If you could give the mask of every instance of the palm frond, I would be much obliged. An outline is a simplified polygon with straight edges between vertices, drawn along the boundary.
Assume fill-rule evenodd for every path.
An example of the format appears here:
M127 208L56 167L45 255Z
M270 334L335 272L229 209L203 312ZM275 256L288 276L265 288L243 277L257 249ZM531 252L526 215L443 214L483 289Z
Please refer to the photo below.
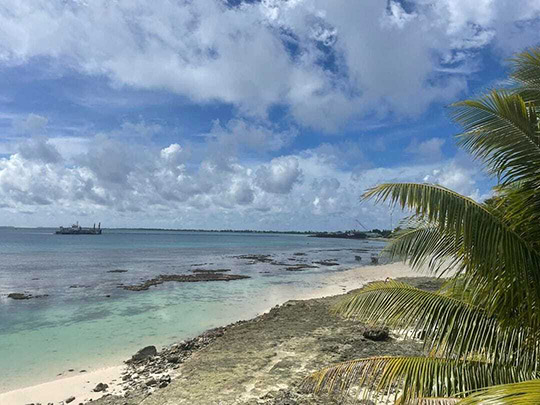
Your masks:
M507 225L503 220L475 201L438 185L409 183L380 184L367 191L362 198L374 198L377 202L386 201L414 211L417 217L436 227L442 235L453 235L455 245L452 250L462 264L465 271L461 272L462 276L468 280L473 287L476 282L484 289L488 288L498 293L490 296L482 305L492 313L520 308L524 310L519 313L530 325L538 325L538 305L540 298L540 254L534 250L533 246ZM413 261L425 258L429 250L411 243L408 251ZM436 238L437 234L432 232L431 239ZM436 245L437 241L433 240L429 242Z
M535 380L499 385L491 386L476 392L458 402L459 405L525 405L540 404L540 380L536 379Z
M460 398L444 398L438 397L440 398L418 398L414 400L410 401L406 404L399 397L396 401L394 405L454 405L459 404Z
M324 390L330 392L337 391L346 392L354 386L366 387L366 396L386 395L395 399L400 395L404 403L418 398L429 397L447 397L458 396L464 392L475 390L492 385L523 381L536 377L534 373L524 371L514 367L502 366L495 366L489 363L474 361L460 361L430 357L397 357L381 356L345 362L316 372L306 379L303 384L304 388L317 392Z
M497 197L499 207L500 215L511 228L517 232L533 246L536 251L540 251L540 179L537 181L526 181L517 183L512 186L496 187Z
M494 317L487 314L485 310L455 298L419 289L402 282L390 280L389 281L372 283L350 297L347 297L334 308L334 312L366 322L387 326L394 329L399 329L405 336L412 337L423 335L427 349L431 352L448 358L461 359L481 358L489 362L518 366L524 369L535 369L537 365L539 346L534 333L527 328L505 326Z
M484 162L491 171L500 176L505 183L528 179L537 179L539 175L540 159L540 134L538 130L538 120L535 109L528 106L521 96L504 91L492 91L489 95L477 100L467 100L453 104L452 113L454 120L464 128L465 132L458 136L458 144L478 159Z
M398 232L390 242L385 247L381 253L385 255L392 261L401 260L408 262L411 267L418 270L424 268L426 264L430 270L440 276L444 276L449 271L459 273L463 266L460 255L460 240L455 235L448 231L443 233L437 226L427 223L415 223L409 220L409 225L415 226Z
M531 101L540 106L540 48L534 48L518 54L513 58L511 60L513 67L513 71L510 76L516 84L516 91L527 101Z

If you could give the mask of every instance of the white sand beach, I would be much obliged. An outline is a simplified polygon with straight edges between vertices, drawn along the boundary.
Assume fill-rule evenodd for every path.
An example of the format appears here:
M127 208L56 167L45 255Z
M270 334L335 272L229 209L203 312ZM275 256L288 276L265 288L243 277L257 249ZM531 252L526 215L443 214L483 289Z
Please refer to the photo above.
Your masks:
M98 383L105 383L109 385L107 393L115 394L121 391L119 384L124 366L120 365L118 366L105 368L69 377L65 377L48 382L28 387L15 390L0 394L0 404L5 405L25 404L36 403L46 404L53 403L55 404L66 403L67 398L76 397L71 403L75 404L84 403L98 398L103 396L104 392L92 392Z

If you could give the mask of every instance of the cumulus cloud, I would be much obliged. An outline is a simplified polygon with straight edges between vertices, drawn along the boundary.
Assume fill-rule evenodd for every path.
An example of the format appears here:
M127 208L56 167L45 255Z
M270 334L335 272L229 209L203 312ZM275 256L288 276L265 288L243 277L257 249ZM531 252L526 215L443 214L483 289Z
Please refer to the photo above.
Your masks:
M463 72L470 72L475 50L491 44L508 52L536 43L540 11L538 1L486 0L475 2L459 0L412 0L406 9L398 1L374 0L360 2L315 0L243 2L233 7L221 0L200 0L192 2L164 1L154 4L141 0L97 0L90 2L55 0L0 1L0 50L0 62L9 65L25 64L37 60L61 60L63 64L84 74L106 76L113 86L127 86L140 89L159 89L183 95L196 103L222 102L234 105L242 116L265 117L273 106L284 106L299 124L334 132L349 119L369 113L407 115L420 114L433 102L447 103L468 87Z
M220 149L235 150L252 150L272 152L278 151L291 143L299 132L293 127L283 131L277 131L270 126L259 123L250 122L243 119L232 119L223 125L218 119L214 121L210 132L204 136L217 142Z
M41 132L47 126L48 122L48 118L44 116L38 114L30 113L25 118L21 119L17 119L13 121L13 125L16 131L23 133L35 134Z
M185 156L183 146L176 142L161 148L152 143L134 145L105 134L96 135L85 152L70 158L69 162L44 138L22 143L18 152L0 160L0 215L10 218L9 213L34 212L41 218L65 220L66 216L108 220L111 225L125 225L134 221L141 226L167 226L219 228L330 229L356 227L355 219L359 219L368 226L388 226L388 208L359 202L359 196L369 187L384 181L419 181L436 182L476 198L482 198L485 188L477 167L462 157L434 162L414 163L392 167L367 167L351 172L350 167L336 164L325 149L305 151L268 160L231 162L228 170L222 170L210 154Z
M165 148L161 149L160 154L161 158L165 161L170 165L174 166L178 166L185 162L186 156L185 158L186 152L178 143L174 143Z
M334 165L339 168L355 171L368 168L372 165L365 151L371 151L375 148L380 153L380 149L376 141L345 141L330 143L323 143L315 148L304 151L303 154L308 156L313 155L328 164Z
M301 182L302 171L299 166L299 161L294 157L288 156L286 157L274 158L269 164L261 166L256 173L256 181L258 186L265 191L278 194L285 194L290 192L295 184Z
M62 159L61 155L53 144L48 141L50 140L43 138L37 138L33 137L24 141L18 146L19 155L28 160L33 160L45 163L59 163Z
M232 186L230 191L235 203L242 205L246 205L252 203L254 199L254 191L249 184L245 182L235 183Z
M442 147L445 143L444 139L436 137L419 142L417 139L413 139L410 144L404 151L408 153L413 156L416 161L423 162L428 162L439 161L443 158Z

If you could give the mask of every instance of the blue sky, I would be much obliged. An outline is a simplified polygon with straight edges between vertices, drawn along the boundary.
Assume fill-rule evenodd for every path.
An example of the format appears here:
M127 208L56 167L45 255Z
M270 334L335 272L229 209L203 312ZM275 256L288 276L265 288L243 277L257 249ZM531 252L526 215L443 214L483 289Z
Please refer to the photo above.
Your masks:
M389 209L358 201L364 189L385 181L437 182L479 200L488 197L492 181L483 175L480 167L455 147L453 136L460 131L450 120L448 104L503 85L508 69L507 58L516 52L539 44L540 2L532 0L455 0L367 1L275 0L252 2L213 0L183 1L101 0L0 1L0 225L55 226L76 221L117 226L258 229L351 229L360 221L370 227L390 227Z

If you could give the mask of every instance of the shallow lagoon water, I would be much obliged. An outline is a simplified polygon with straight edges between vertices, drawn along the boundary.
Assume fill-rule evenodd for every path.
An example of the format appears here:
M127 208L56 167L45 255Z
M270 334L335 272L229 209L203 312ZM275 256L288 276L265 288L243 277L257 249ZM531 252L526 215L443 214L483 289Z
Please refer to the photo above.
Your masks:
M209 328L252 317L274 305L325 286L329 275L359 265L354 256L362 256L362 263L367 264L371 253L379 251L385 243L378 241L310 238L304 235L221 233L121 231L105 231L102 236L80 235L76 236L54 235L52 229L0 229L0 392L50 380L60 373L68 375L67 369L88 370L120 363L141 347L151 344L161 346L196 335ZM190 274L193 268L231 268L231 274L245 274L253 278L229 282L167 283L139 293L118 288L119 283L132 284L163 274ZM257 263L232 257L245 254L271 254L274 261L291 264L329 259L336 260L341 265L296 272L286 271L284 265ZM7 293L24 291L34 294L49 294L45 298L17 301L7 298ZM128 273L107 273L115 269L126 269Z

